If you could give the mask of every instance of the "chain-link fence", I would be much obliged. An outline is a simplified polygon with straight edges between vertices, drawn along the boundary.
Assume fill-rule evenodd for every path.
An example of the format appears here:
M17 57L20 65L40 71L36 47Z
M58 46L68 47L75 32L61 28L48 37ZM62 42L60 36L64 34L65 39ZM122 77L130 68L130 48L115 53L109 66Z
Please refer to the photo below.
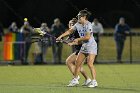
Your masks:
M115 63L117 61L116 58L117 54L116 49L116 45L114 39L112 29L111 31L107 31L110 29L105 29L105 32L103 36L100 36L99 51L97 58L98 63L107 63L105 62L111 63ZM17 42L19 41L13 42L7 42L3 40L4 41L0 42L0 63L15 62L19 62L20 64L22 60L25 55L22 54L26 52L23 46L26 46L24 42ZM130 36L127 36L125 43L125 44L122 57L122 61L124 62L131 63L132 60L132 63L139 62L140 62L140 49L139 51L140 41L139 43L140 38L139 35L140 35L138 31L134 31L132 35L132 43ZM40 53L40 50L36 43L32 43L31 47L30 48L28 57L27 61L31 64L33 64L35 62L36 54ZM65 63L66 58L72 53L72 48L69 46L65 44L63 44L62 57L62 63ZM52 48L50 45L47 49L47 53L45 57L47 63L54 63L52 62L53 58ZM40 62L42 62L42 58L41 60L42 55L40 54ZM24 51L24 52L22 51L23 49Z

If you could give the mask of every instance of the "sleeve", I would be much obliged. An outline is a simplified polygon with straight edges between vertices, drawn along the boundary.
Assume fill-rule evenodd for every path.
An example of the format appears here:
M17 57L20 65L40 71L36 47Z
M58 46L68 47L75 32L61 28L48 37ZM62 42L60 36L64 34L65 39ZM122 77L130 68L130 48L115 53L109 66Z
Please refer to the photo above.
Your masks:
M87 28L87 32L91 32L89 33L93 32L92 25L93 24L89 23Z

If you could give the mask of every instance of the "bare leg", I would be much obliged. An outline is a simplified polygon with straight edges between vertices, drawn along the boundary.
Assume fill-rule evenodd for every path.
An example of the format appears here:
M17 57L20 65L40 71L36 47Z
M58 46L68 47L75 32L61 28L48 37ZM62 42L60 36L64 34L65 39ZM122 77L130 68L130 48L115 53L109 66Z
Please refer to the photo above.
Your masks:
M74 77L77 78L79 74L82 64L83 60L85 59L85 55L83 53L79 53L77 58L76 61L76 65Z
M66 64L73 75L74 75L75 67L75 61L77 57L77 55L75 55L75 53L71 54L66 60Z
M83 75L86 80L89 79L89 78L86 72L83 68L82 66L80 70L80 71L82 75Z
M96 80L96 71L94 65L93 66L94 60L96 55L92 54L89 54L87 58L87 63L90 70L91 74L93 80Z
M77 54L76 56L74 52L73 54L72 54L66 59L66 63L69 69L74 76L75 68L75 63L77 56ZM83 75L86 80L89 78L86 72L83 68L82 66L80 70L80 71L82 75Z

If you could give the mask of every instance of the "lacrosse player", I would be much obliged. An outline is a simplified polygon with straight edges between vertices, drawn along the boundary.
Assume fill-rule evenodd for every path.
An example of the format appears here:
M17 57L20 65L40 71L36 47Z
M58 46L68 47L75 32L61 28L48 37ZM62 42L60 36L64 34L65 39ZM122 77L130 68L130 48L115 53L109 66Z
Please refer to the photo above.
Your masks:
M90 12L85 9L83 10L82 10L78 13L77 18L78 16L78 22L70 29L63 34L59 36L56 40L62 40L60 39L74 32L75 31L77 31L80 37L75 39L74 40L71 44L68 45L76 45L80 43L82 43L82 46L80 50L76 59L76 65L75 70L74 77L70 82L68 86L75 86L79 84L78 77L80 70L82 66L82 64L86 57L87 57L87 63L91 73L92 79L89 85L87 86L90 87L97 87L98 85L96 79L96 73L94 65L93 65L95 57L97 54L97 44L95 40L94 40L92 28L91 22L88 21L88 19L91 14Z

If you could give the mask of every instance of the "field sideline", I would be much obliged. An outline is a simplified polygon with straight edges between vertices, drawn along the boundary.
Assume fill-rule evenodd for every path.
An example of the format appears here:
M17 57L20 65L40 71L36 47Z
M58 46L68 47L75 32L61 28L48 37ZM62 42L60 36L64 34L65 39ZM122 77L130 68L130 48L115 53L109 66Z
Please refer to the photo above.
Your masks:
M99 51L98 58L97 60L102 62L103 61L112 62L116 62L116 45L114 39L114 37L112 36L101 36L100 39ZM133 36L132 39L132 51L133 61L140 61L140 56L139 58L140 52L139 48L140 44L140 41L139 43L140 37L138 36ZM128 36L125 43L125 45L122 57L122 61L128 62L130 59L130 40L129 42L130 38ZM63 48L62 57L62 61L65 62L66 58L72 53L71 48L71 47L65 44L64 44ZM46 57L46 61L49 63L52 63L52 58L53 60L52 53L52 47L49 47L47 53ZM0 44L0 61L4 61L4 54L3 56L4 52L4 48L3 43L4 45L4 38L2 43L1 41ZM36 51L34 47L34 44L32 44L30 49L29 54L28 61L31 62L33 61L33 52ZM113 33L114 31L114 29L110 29L106 28L105 31L105 33ZM132 29L132 32L140 32L140 28L134 29Z
M1 66L0 69L0 93L140 93L140 75L139 73L140 69L140 65L138 64L97 64L95 65L97 72L97 78L99 85L100 86L96 88L92 88L82 87L81 84L83 83L84 79L81 75L80 84L78 87L66 87L66 86L69 82L70 79L71 81L72 76L65 65L52 65L32 66ZM84 68L89 72L87 67L88 66L84 65ZM89 75L91 74L89 73L88 73Z

